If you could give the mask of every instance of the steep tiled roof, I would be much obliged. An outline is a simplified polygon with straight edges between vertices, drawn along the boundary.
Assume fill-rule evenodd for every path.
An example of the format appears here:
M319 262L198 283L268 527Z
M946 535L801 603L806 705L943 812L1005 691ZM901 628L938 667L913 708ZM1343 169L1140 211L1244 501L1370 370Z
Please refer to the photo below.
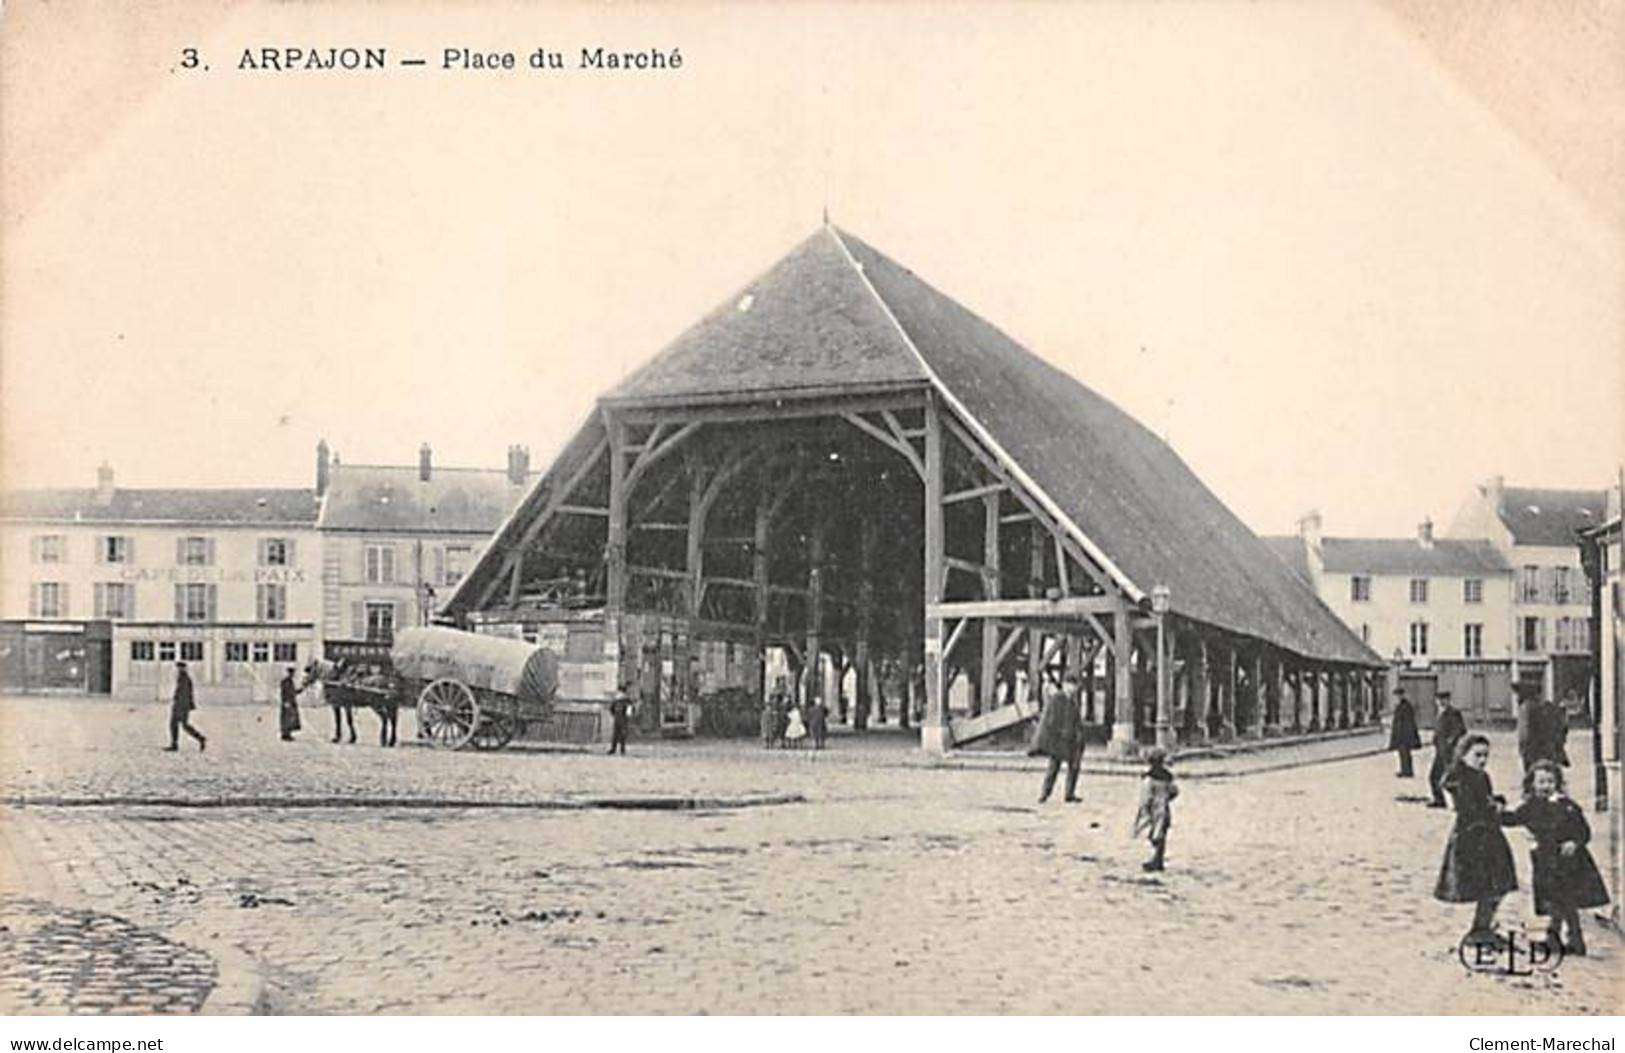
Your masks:
M1507 487L1503 491L1498 515L1512 533L1515 544L1542 546L1574 546L1577 531L1595 527L1603 521L1606 505L1606 490L1569 490Z
M503 470L434 467L427 482L420 479L418 467L344 465L334 466L318 524L319 528L389 532L462 532L486 534L494 532L527 491L534 476L524 484L514 485Z
M319 510L314 489L114 489L106 503L101 501L95 488L16 490L0 494L0 518L15 519L92 522L234 524L314 524Z
M1312 581L1305 543L1299 535L1289 536L1261 536L1261 540L1296 574L1305 581Z
M1369 664L1381 662L1278 557L1214 496L1167 445L1116 406L1018 345L1013 340L856 238L827 226L682 336L666 351L604 397L607 403L666 401L691 403L818 391L860 391L877 387L930 386L980 439L996 448L1022 481L1105 566L1130 596L1143 597L1159 584L1171 589L1171 609L1192 619L1264 640L1304 657ZM538 487L462 584L450 607L465 610L488 582L527 509L555 482ZM577 459L594 445L602 426L591 420L566 452ZM563 478L560 464L547 477Z
M1473 576L1508 572L1510 566L1488 540L1435 539L1432 548L1425 548L1414 538L1322 538L1323 565L1328 572L1431 576Z

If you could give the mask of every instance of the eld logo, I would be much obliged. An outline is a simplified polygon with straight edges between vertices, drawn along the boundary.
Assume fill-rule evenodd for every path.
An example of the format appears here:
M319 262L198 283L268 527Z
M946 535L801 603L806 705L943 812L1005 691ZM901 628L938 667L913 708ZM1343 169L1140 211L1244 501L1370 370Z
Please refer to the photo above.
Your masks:
M1531 940L1525 934L1515 931L1497 935L1493 940L1479 940L1471 936L1465 937L1458 945L1458 957L1464 967L1471 971L1512 976L1529 976L1538 972L1554 969L1561 964L1564 954L1561 944L1543 939Z

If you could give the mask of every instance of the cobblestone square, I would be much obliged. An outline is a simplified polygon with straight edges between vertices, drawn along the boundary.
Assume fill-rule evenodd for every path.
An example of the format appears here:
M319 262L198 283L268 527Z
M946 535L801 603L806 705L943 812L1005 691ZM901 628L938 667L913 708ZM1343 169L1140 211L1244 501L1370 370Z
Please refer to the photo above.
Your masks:
M1395 779L1391 756L1370 756L1239 776L1187 777L1175 813L1167 873L1142 874L1145 846L1128 838L1136 781L1091 771L1079 805L1036 804L1038 772L1020 766L934 768L917 762L907 740L833 738L828 753L765 751L751 743L633 743L630 757L532 750L483 755L402 748L328 744L325 712L309 712L299 741L278 743L268 708L218 707L199 712L209 750L163 754L163 706L17 698L0 704L5 808L0 830L1 1008L9 1012L572 1013L1238 1013L1253 1014L1618 1013L1623 985L1619 936L1588 918L1592 955L1528 977L1467 973L1456 957L1467 914L1430 897L1451 815L1424 808L1425 782ZM1523 887L1502 905L1503 925L1535 930L1522 833L1512 832ZM1501 735L1490 767L1499 791L1514 794L1517 758ZM1575 799L1590 803L1586 772L1575 771ZM650 808L661 801L699 797L702 807ZM645 808L573 807L621 799Z

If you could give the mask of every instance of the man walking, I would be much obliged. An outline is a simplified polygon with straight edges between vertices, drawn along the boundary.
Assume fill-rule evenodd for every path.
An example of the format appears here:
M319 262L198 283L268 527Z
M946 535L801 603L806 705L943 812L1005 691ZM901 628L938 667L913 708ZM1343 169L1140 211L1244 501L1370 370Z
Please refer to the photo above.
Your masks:
M1068 673L1060 687L1046 689L1034 742L1028 754L1048 756L1048 765L1038 803L1045 803L1052 792L1062 763L1068 765L1064 801L1075 803L1081 800L1076 794L1084 747L1084 740L1079 698L1081 682L1077 675Z
M1457 743L1467 732L1464 716L1451 703L1451 694L1447 691L1440 691L1436 697L1438 705L1433 737L1434 755L1429 775L1432 800L1428 807L1437 808L1449 807L1444 795L1443 782L1453 762L1453 755Z
M179 731L184 730L199 743L200 752L206 748L206 737L189 724L189 716L195 707L193 685L185 660L176 663L176 678L169 720L170 743L164 750L172 752L178 750Z
M618 752L625 756L629 725L630 702L627 692L627 685L623 683L618 687L616 696L610 702L610 712L612 719L612 737L608 752L611 756Z
M1399 768L1396 777L1409 778L1414 776L1412 752L1421 748L1422 744L1417 727L1414 708L1401 687L1396 693L1396 701L1392 716L1389 748L1399 754Z

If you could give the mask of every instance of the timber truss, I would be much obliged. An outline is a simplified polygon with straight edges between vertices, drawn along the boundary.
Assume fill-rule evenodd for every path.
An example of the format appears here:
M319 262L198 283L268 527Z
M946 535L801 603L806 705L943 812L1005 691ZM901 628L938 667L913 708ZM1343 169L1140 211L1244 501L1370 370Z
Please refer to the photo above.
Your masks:
M500 571L484 582L474 607L482 616L514 620L558 599L601 608L608 622L636 613L681 619L691 643L708 639L785 651L799 669L829 659L841 685L852 670L854 722L862 727L879 691L891 684L906 718L910 699L923 701L922 744L938 751L990 735L1034 717L1042 684L1074 671L1082 681L1089 722L1109 727L1114 749L1127 753L1140 744L1309 731L1361 723L1375 710L1379 674L1366 667L1327 665L1163 611L1118 573L989 440L927 386L702 405L604 403L578 455L501 556ZM844 718L848 700L838 686L830 708ZM806 676L801 691L823 692L823 676Z

